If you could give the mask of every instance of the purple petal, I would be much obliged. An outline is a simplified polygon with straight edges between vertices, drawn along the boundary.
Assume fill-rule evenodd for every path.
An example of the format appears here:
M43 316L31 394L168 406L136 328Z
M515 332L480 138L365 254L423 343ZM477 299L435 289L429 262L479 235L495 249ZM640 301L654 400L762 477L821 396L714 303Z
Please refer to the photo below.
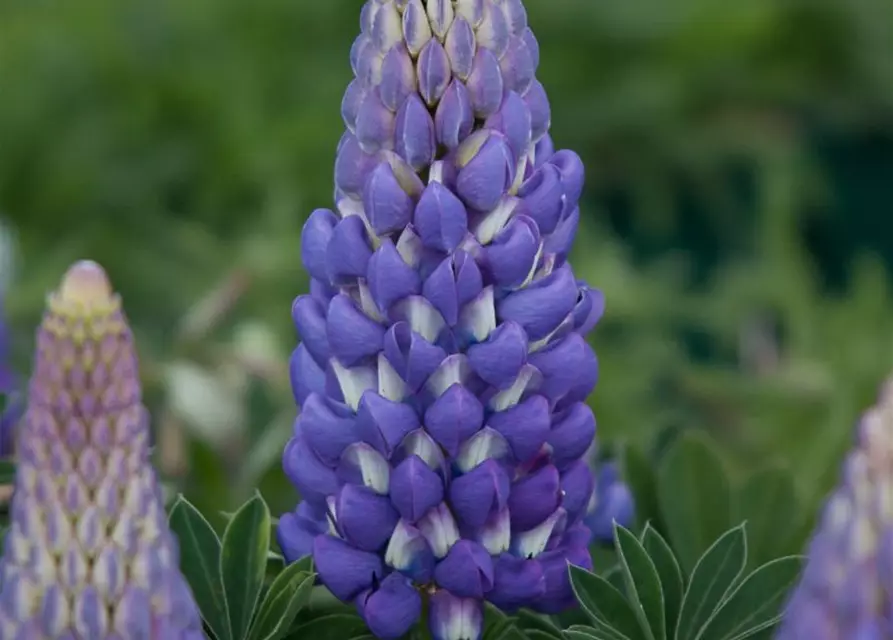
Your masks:
M454 17L454 13L452 0L427 0L427 12L428 18L432 31L439 39L443 39L449 29Z
M388 458L396 447L400 444L407 434L419 427L419 421L415 411L408 405L389 400L372 391L366 391L362 396L358 407L356 421L356 433L362 439L372 445Z
M535 527L547 519L558 508L560 501L560 480L558 470L550 464L517 481L512 485L508 503L512 516L512 525L513 531L526 531Z
M421 197L416 208L414 218L414 225L426 247L446 252L452 252L465 237L467 232L467 213L462 203L449 189L437 182L432 182L427 187Z
M472 256L466 252L459 251L454 254L455 265L457 298L459 307L463 307L478 296L483 288L483 282L481 274L476 262Z
M390 239L385 238L368 263L367 280L370 291L378 307L383 313L387 313L393 304L406 297L419 293L421 285L420 279L417 272L406 263Z
M487 425L499 432L508 442L516 459L520 462L527 462L539 453L550 432L550 409L548 401L541 395L534 395L524 401L504 411L496 413L489 417Z
M447 356L444 350L425 340L422 336L411 330L407 322L398 322L389 329L384 339L384 354L390 364L413 392L419 389Z
M360 106L365 98L367 93L367 89L364 83L358 79L354 79L348 86L343 97L341 107L341 113L343 121L350 132L355 134L356 119Z
M376 88L367 93L358 108L355 123L356 137L362 150L370 155L388 147L394 136L395 118L394 113L384 105Z
M481 600L472 598L464 599L456 597L446 590L440 589L431 596L429 615L429 630L432 636L432 640L481 640L483 629L483 604Z
M391 48L385 56L382 65L382 77L379 92L382 103L391 111L397 112L409 96L416 92L416 76L413 62L405 46L399 45Z
M457 517L468 527L476 528L484 525L491 514L501 510L506 506L510 490L510 481L502 467L494 460L486 460L467 473L454 479L450 486L450 500Z
M356 440L353 412L346 406L328 402L323 396L313 393L308 396L298 417L296 429L303 433L308 444L322 462L331 467L336 465L345 448Z
M561 476L562 506L568 514L568 521L575 522L583 515L589 506L593 491L595 481L587 460L579 460L568 468Z
M325 393L326 385L325 373L314 360L305 346L301 343L293 352L289 361L289 373L293 393L296 403L301 407L310 393Z
M484 119L496 112L502 101L504 85L498 59L491 50L483 47L477 47L471 72L466 83L472 107L477 118Z
M522 326L531 341L543 339L556 329L571 312L576 304L577 292L576 282L570 269L566 266L558 269L545 278L535 281L525 288L512 293L498 303L497 312L501 320L514 320Z
M437 564L434 571L434 579L439 586L448 590L456 596L472 598L481 598L493 588L493 564L490 556L486 549L471 540L459 540L450 550L446 557Z
M523 4L522 0L505 0L503 8L507 21L510 33L515 36L522 34L527 27L527 14Z
M374 552L380 550L386 543L393 532L399 518L388 497L380 495L365 487L352 484L347 484L341 488L337 498L335 511L339 529L349 543L362 550Z
M472 70L476 48L475 34L469 22L463 16L457 16L452 24L445 40L445 49L451 64L453 74L463 81L467 80Z
M552 140L548 133L545 133L536 143L534 152L535 158L534 168L539 168L548 162L554 154L554 145ZM531 106L531 113L535 114L534 110Z
M533 58L525 40L521 37L511 38L507 51L500 61L500 66L506 90L522 93L528 90L534 78L536 69Z
M349 602L362 591L370 587L376 580L380 580L384 574L381 560L378 555L357 549L341 539L326 535L318 535L313 544L313 559L316 571L324 585L342 602Z
M479 211L489 211L496 207L511 184L514 172L513 161L511 151L502 135L493 133L485 138L473 135L465 140L457 151L457 155L459 170L456 183L457 193L468 206Z
M291 439L286 446L283 455L283 467L286 474L298 490L304 500L310 501L314 505L324 504L326 497L335 493L338 488L338 481L335 471L321 462L304 438L299 435Z
M404 10L402 25L403 36L410 53L414 56L418 55L426 43L431 39L432 35L427 15L421 0L409 0Z
M391 473L390 498L404 520L408 523L413 524L423 517L429 510L442 502L444 494L443 482L440 476L427 464L416 455L410 455Z
M366 486L381 495L386 495L389 489L390 471L387 460L375 449L366 443L358 442L347 448L342 456L336 471L336 477L342 483L348 483Z
M437 141L448 149L453 150L470 135L474 122L474 115L469 92L463 83L457 80L453 80L447 89L437 108L435 115L435 126Z
M499 556L494 563L494 578L493 589L486 595L489 601L504 611L511 612L523 606L528 606L539 599L545 593L546 585L545 578L542 567L537 560L521 558L505 553Z
M591 288L583 282L579 282L580 287L578 295L578 302L573 312L574 324L574 330L582 336L586 336L595 326L601 318L604 313L605 307L605 301L604 294L599 290Z
M426 410L424 418L425 427L429 434L452 456L456 455L461 444L473 435L482 427L484 414L482 404L470 391L460 384L453 384Z
M488 270L494 283L502 287L511 288L517 287L524 283L532 273L537 261L540 245L540 238L536 224L531 218L522 215L513 217L509 224L498 233L493 242L485 248L485 258Z
M327 249L326 262L329 279L335 284L350 283L352 279L365 276L368 262L372 254L365 226L359 216L348 216L340 221L335 228Z
M594 353L583 337L576 333L572 333L558 342L543 350L530 355L529 362L543 374L544 380L539 391L554 401L560 400L572 391L574 396L570 401L583 400L595 386L598 369Z
M552 449L552 461L558 468L562 469L585 454L592 444L595 437L596 423L592 410L585 403L577 402L553 417L553 426L548 438L548 442Z
M420 53L417 62L417 69L419 81L419 91L422 97L429 106L435 106L443 95L451 79L450 62L446 52L443 47L437 39L431 39L425 44Z
M329 349L325 321L325 307L310 295L302 295L295 299L292 308L292 317L303 344L319 366L324 367L329 358Z
M355 197L360 197L367 177L377 165L376 158L362 150L356 137L348 132L342 140L337 152L335 168L335 183L345 194Z
M492 51L497 58L501 58L506 51L509 43L510 33L508 22L500 4L485 2L483 8L483 19L477 30L477 38L480 45Z
M529 26L522 31L521 36L524 40L531 55L534 67L534 69L538 68L540 60L540 52L538 43L532 31Z
M396 132L396 152L416 171L421 171L429 166L433 162L436 150L435 137L435 126L431 114L418 96L413 93L402 105L397 113Z
M545 89L539 81L533 79L523 96L525 102L531 115L532 141L543 142L551 124L551 107ZM553 154L551 139L549 139L544 150L536 149L537 156L543 153L543 162L547 162Z
M384 327L367 316L358 309L352 298L340 293L330 303L327 315L328 340L332 354L345 366L352 367L364 359L378 353L382 348L385 331Z
M357 600L358 611L371 632L378 638L385 640L397 640L406 634L419 620L422 610L421 595L404 575L395 572L387 576L377 588L363 593Z
M281 516L277 526L277 542L282 551L287 563L294 562L311 554L313 541L316 536L326 532L328 527L326 520L308 517L301 514L301 508L309 503L300 503L297 513L288 513Z
M561 261L566 258L571 249L579 226L580 216L580 212L579 208L575 208L571 213L561 219L555 231L551 235L546 238L545 243L544 250L546 254L555 254Z
M582 549L563 549L549 552L540 558L544 571L546 590L542 598L531 604L534 609L542 613L553 614L559 613L576 605L576 599L571 587L569 578L568 563L592 571L592 561L587 549Z
M558 224L563 206L563 188L558 169L552 165L547 163L534 172L532 176L523 183L519 189L518 196L524 202L526 213L536 222L541 233L545 235L553 232Z
M531 114L524 100L514 91L507 91L499 110L487 119L485 126L501 132L505 137L511 150L516 164L520 161L521 157L527 153L531 140Z
M385 563L411 578L418 584L425 584L432 580L434 565L434 558L431 548L419 529L401 520L397 524L389 542L385 555Z
M572 206L579 201L582 191L585 178L585 170L581 159L575 152L568 150L561 150L554 154L549 162L559 170L564 191L567 200Z
M400 15L396 5L393 3L378 3L379 7L375 12L369 36L381 52L386 52L401 41L402 36L401 21Z
M595 491L596 495L594 510L586 516L586 524L592 532L594 538L601 542L610 542L613 538L613 525L615 521L622 526L628 527L632 525L635 511L634 499L628 486L620 479L616 465L612 463L603 465L598 474Z
M509 320L498 326L490 335L486 341L472 345L467 352L470 365L477 375L487 383L497 388L502 389L508 388L515 380L527 358L528 340L523 328L516 322Z
M303 227L301 235L301 254L304 267L312 277L324 281L328 281L328 274L326 261L327 247L332 237L334 228L338 220L334 213L327 209L316 209L309 217Z
M411 221L413 212L413 201L400 185L390 164L382 162L372 173L366 183L363 193L363 202L366 215L374 232L381 235L401 230Z
M459 313L459 307L456 274L454 270L454 256L449 256L442 261L425 281L423 288L423 294L440 313L449 326L455 326L458 321Z

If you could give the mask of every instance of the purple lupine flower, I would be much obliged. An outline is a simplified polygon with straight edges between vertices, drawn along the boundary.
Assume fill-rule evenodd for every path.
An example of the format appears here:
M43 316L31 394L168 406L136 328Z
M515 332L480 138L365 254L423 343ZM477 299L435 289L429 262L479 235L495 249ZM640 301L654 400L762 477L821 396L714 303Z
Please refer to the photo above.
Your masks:
M15 374L9 363L10 353L10 341L9 330L1 313L0 315L0 458L10 457L13 453L15 437L15 429L21 414L21 403L18 392L18 382Z
M284 469L304 498L297 510L280 518L278 539L289 561L311 553L322 581L342 601L354 601L374 635L397 639L417 621L426 597L434 640L476 640L481 637L482 606L486 599L509 612L523 606L553 613L574 605L566 564L592 568L587 545L592 534L583 522L595 481L584 456L595 436L595 419L584 401L597 382L597 359L584 338L604 312L603 295L575 278L567 259L577 228L584 169L573 151L552 151L549 102L535 74L540 54L520 0L369 0L362 9L361 32L350 53L354 75L341 106L347 129L338 146L335 168L335 210L315 210L302 233L302 259L311 277L310 293L295 300L292 316L302 340L290 359L292 386L302 410L284 454Z
M133 339L118 298L112 291L103 269L91 262L78 262L68 271L58 291L48 297L48 307L37 335L37 350L28 403L19 434L16 486L0 572L0 636L4 638L87 638L99 640L142 638L149 640L203 640L202 624L189 587L179 570L177 542L169 529L159 484L149 460L148 415L142 403Z
M629 487L620 477L618 466L616 462L605 462L599 467L596 474L595 487L585 518L585 522L592 532L594 540L603 543L611 543L614 537L613 528L615 522L623 527L628 528L632 525L635 514L635 504L633 494Z
M778 640L881 640L893 637L893 496L893 377L885 385L877 405L864 414L856 430L856 443L844 461L841 483L827 501L819 524L809 545L806 564L799 584L793 592L777 635Z

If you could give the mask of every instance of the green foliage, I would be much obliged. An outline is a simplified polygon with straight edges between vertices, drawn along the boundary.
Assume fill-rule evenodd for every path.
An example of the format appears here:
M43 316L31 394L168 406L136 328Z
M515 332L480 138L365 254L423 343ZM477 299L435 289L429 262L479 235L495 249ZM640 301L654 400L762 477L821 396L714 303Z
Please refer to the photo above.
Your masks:
M589 619L589 625L572 625L562 633L570 640L742 640L770 630L778 623L786 597L801 569L802 557L792 556L774 559L745 576L748 550L744 524L724 532L697 560L689 579L684 579L670 548L653 528L646 528L641 541L623 527L615 526L615 540L624 587L618 590L604 577L574 566L569 569L571 582L580 604Z

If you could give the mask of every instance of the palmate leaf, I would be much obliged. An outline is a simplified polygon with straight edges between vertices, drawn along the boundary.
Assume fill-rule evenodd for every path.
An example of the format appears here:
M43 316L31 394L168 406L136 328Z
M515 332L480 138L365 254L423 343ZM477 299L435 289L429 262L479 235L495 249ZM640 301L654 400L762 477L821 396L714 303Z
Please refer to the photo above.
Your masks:
M798 498L792 473L785 467L775 466L755 471L735 491L735 520L747 522L749 567L757 567L768 561L797 551L799 541L794 541L796 530L803 520L802 500Z
M642 537L642 544L654 564L658 574L661 585L664 603L666 638L674 638L678 618L684 593L684 583L681 569L669 545L659 533L650 524L645 527Z
M305 569L310 563L297 562L287 566L275 579L266 594L250 630L249 640L278 640L286 636L300 610L308 604L316 577Z
M615 545L619 559L628 597L643 633L648 640L666 640L666 631L664 601L660 577L654 563L633 533L615 523L614 529Z
M569 566L571 584L578 601L591 620L593 628L603 633L613 632L617 640L642 640L646 638L642 631L634 610L623 594L602 577L573 565Z

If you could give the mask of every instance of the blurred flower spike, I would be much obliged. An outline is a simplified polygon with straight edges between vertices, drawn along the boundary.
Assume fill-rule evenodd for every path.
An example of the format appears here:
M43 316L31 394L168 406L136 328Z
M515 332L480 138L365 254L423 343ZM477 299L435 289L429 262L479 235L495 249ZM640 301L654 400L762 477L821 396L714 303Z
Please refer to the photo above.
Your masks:
M150 463L148 416L142 404L135 349L128 324L104 271L96 263L83 261L71 266L58 290L49 296L47 309L37 335L37 347L27 409L20 425L16 484L0 570L0 638L144 638L152 640L203 640L202 623L189 587L179 570L178 546L168 527L159 485Z
M361 8L361 31L349 55L355 76L341 103L346 130L338 146L335 168L335 210L314 210L302 232L302 261L311 277L310 293L293 302L293 319L302 340L289 363L294 394L302 410L284 454L284 468L304 501L279 521L278 540L290 562L311 553L323 583L342 601L353 602L377 638L399 638L419 621L426 597L429 629L435 640L478 640L486 600L509 612L523 606L552 614L575 605L568 579L568 563L590 568L590 531L584 522L595 483L586 456L595 435L595 418L585 402L598 380L597 358L585 338L605 310L602 293L577 280L567 259L577 230L585 169L575 152L552 150L549 101L535 74L540 54L521 0L370 0Z
M2 298L0 298L0 458L7 458L12 456L14 452L15 434L16 427L22 412L20 396L19 382L10 364L10 356L11 338L9 328L2 314Z
M840 484L826 503L822 516L808 549L807 564L799 584L793 592L783 621L776 636L778 640L851 639L880 639L893 637L893 496L893 378L884 385L877 404L864 414L857 428L855 445L845 460Z

